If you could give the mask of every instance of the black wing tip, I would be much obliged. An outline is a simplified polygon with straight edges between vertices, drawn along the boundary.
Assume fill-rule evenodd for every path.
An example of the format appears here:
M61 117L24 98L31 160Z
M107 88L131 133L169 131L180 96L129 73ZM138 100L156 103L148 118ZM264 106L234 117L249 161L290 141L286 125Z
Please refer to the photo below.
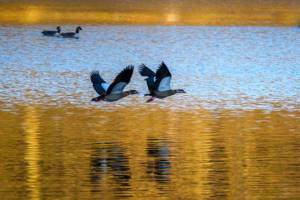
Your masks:
M142 76L142 72L145 67L148 67L146 65L142 63L139 67L138 71Z
M122 72L126 72L129 73L127 72L133 73L134 69L134 65L129 65L125 67L121 72L122 74Z
M129 81L133 73L134 69L134 65L129 65L125 67L118 75L115 80L115 81L121 79L119 78L124 79L124 77L128 77L127 78L129 77Z
M159 68L163 67L167 67L165 63L164 62L163 60L159 66Z
M91 70L90 76L99 75L99 70L93 70L92 72Z
M156 72L157 72L162 69L162 67L166 66L164 62L162 61L159 65Z
M159 66L159 68L165 68L165 71L166 69L169 73L169 68L167 66L163 60Z
M156 76L157 78L161 77L160 78L164 77L171 76L171 74L168 68L164 62L163 60L160 65L159 65L157 70L156 72Z
M126 67L125 66L125 70L134 70L134 65L131 64Z

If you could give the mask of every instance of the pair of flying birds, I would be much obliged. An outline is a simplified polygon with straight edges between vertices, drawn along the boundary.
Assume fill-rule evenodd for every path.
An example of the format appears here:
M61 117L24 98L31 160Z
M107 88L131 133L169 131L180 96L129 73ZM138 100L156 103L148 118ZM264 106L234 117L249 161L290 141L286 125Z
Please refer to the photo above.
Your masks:
M118 75L115 79L110 85L105 82L100 75L98 71L91 71L91 81L95 90L100 96L93 98L92 101L117 101L120 99L129 95L139 94L139 92L135 90L123 91L126 86L130 82L134 69L134 65L129 65L122 71ZM187 93L182 89L178 89L172 90L170 87L171 78L171 74L168 68L164 62L161 62L155 74L153 71L143 64L139 66L139 73L143 76L147 76L146 80L150 94L145 94L145 96L151 96L151 98L147 100L147 103L153 101L156 97L161 99L173 95L177 93Z

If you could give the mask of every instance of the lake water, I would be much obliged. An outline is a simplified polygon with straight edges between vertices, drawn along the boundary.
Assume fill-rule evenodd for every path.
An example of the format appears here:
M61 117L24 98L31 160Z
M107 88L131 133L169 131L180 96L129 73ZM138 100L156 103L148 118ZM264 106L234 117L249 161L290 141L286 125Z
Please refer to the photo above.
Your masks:
M220 27L198 26L145 26L81 25L80 39L69 39L41 36L42 29L55 29L52 25L15 25L0 26L0 165L0 199L189 199L300 199L300 50L299 29L290 27ZM141 94L126 97L116 102L91 102L92 98L97 96L90 81L89 73L93 70L99 70L103 78L110 84L121 69L132 63L136 67L131 82L126 88L138 90ZM138 67L142 62L155 71L162 60L166 63L172 74L172 89L185 89L186 94L179 94L147 104L143 94L148 93L144 78L138 74ZM75 30L76 26L62 26L63 32Z

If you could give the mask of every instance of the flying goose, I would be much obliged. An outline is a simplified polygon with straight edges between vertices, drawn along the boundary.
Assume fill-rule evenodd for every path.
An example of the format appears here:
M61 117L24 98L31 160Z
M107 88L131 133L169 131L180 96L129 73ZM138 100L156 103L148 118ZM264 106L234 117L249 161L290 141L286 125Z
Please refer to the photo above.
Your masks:
M57 30L46 30L42 32L41 33L46 36L59 36L61 29L59 26L55 29Z
M150 94L145 94L145 96L152 96L152 98L146 101L148 103L152 101L157 97L157 98L162 99L175 94L178 93L186 93L183 89L179 89L171 90L170 87L171 78L172 76L164 62L162 62L155 73L145 65L143 64L139 66L139 73L143 76L147 76L148 78L144 79L147 83Z
M82 28L78 26L76 29L76 32L70 32L62 33L59 35L65 38L79 38L79 30L82 30Z
M109 85L103 80L99 73L99 71L92 71L91 74L91 81L95 90L100 96L93 98L92 101L108 101L110 102L117 101L122 98L128 96L128 95L139 94L136 90L123 91L127 84L129 83L133 73L134 67L133 65L129 65L122 71L121 71L115 79L114 82Z

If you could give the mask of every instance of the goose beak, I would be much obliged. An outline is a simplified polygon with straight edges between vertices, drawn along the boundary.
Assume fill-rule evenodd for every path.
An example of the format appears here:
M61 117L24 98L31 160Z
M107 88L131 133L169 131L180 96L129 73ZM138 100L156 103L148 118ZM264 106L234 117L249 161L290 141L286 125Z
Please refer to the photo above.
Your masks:
M138 91L134 90L130 90L129 93L130 95L139 94L140 94Z

